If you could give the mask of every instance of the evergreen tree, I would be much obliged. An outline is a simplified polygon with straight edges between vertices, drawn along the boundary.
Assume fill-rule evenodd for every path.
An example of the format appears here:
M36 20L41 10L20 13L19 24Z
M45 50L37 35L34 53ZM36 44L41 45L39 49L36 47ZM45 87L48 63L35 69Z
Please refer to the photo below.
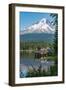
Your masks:
M55 35L53 47L54 47L54 53L57 54L58 50L57 52L58 48L58 14L50 14L50 15L53 19L51 23L52 23L52 24L55 28Z

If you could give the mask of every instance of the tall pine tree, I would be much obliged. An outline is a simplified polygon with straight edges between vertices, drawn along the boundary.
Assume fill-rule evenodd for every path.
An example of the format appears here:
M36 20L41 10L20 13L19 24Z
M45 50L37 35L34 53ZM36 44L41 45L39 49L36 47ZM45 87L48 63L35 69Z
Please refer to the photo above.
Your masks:
M58 52L58 14L50 14L50 15L53 19L51 23L52 23L52 24L55 28L55 36L53 45L54 49L54 53L57 54Z

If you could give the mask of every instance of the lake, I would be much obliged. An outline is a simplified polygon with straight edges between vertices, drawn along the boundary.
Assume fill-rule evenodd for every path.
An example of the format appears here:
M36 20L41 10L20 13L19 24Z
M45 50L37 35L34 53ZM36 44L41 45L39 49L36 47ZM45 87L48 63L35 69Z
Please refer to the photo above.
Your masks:
M20 78L31 77L45 76L50 76L54 75L52 76L57 75L57 70L54 69L58 68L56 66L58 65L56 65L54 60L46 59L42 58L38 59L33 56L35 56L34 53L25 52L27 53L24 52L21 52L20 55ZM28 74L29 72L29 76ZM39 72L40 72L40 73L39 74ZM32 73L32 74L31 75L31 73ZM33 76L33 74L34 74L34 75Z

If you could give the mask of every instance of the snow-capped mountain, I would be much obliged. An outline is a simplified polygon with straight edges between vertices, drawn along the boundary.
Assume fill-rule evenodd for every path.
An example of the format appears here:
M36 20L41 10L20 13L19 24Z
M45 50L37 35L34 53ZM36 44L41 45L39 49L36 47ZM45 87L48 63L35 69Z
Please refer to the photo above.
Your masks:
M22 31L19 33L23 35L24 34L37 33L43 33L54 34L55 30L51 24L50 21L45 18L42 18L39 22L32 25L26 28L24 28L26 29Z

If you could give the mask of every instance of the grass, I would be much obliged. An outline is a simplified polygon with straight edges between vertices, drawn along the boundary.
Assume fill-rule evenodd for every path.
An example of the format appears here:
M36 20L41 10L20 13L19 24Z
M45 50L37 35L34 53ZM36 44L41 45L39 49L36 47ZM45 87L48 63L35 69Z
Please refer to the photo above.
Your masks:
M50 67L50 68L51 69L46 72L44 69L42 72L41 66L42 65L40 65L37 70L32 66L33 68L33 70L28 72L27 76L25 77L37 77L50 76L57 76L58 71L57 70L57 66L55 65Z
M52 55L50 56L44 57L44 59L51 60L57 60L57 56L55 54L54 56Z

